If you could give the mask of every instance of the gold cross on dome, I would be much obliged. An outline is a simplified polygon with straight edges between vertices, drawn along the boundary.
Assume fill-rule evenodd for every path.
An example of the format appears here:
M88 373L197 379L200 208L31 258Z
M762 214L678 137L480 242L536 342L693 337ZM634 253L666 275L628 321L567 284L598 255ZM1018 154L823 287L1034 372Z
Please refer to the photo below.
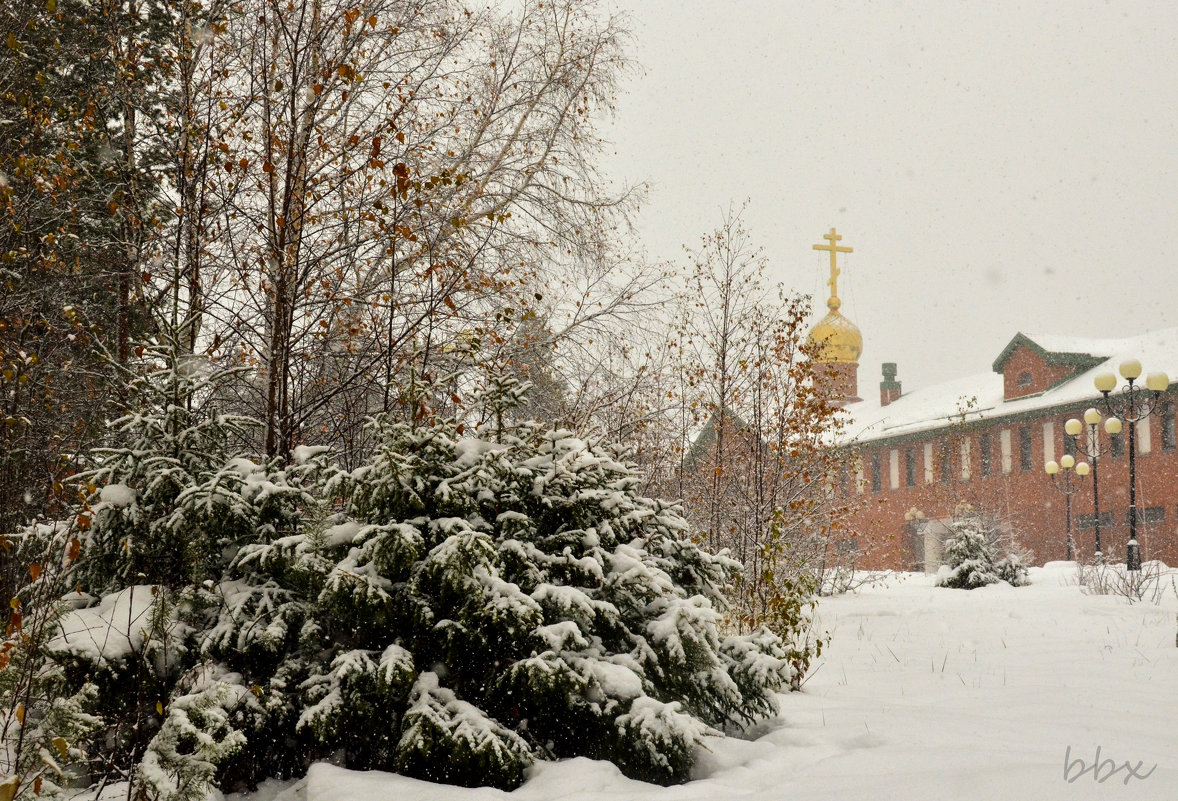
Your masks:
M831 299L837 299L837 278L840 273L836 263L837 253L853 253L853 248L836 245L843 237L837 234L836 229L832 227L829 233L822 236L830 243L826 245L816 244L811 247L816 250L828 251L830 255L830 278L827 282L831 289Z

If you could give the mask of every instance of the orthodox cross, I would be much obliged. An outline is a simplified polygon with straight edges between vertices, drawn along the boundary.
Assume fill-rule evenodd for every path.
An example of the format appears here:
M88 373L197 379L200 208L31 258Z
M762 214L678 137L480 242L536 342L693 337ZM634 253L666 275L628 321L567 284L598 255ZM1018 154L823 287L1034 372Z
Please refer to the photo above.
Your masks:
M828 240L829 244L825 245L816 244L811 247L816 250L822 250L830 252L830 278L827 282L831 289L831 299L837 299L837 278L840 273L836 263L837 253L853 253L853 248L836 245L843 237L836 233L836 229L832 227L829 233L822 235L824 239Z

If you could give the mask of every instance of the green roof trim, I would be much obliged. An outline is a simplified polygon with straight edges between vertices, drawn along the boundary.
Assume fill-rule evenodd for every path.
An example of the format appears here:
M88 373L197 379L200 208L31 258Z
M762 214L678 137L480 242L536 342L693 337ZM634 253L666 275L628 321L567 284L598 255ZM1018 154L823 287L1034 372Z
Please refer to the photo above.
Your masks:
M1053 351L1048 351L1023 333L1019 332L1012 339L999 355L992 366L995 373L1003 373L1006 364L1019 347L1024 346L1043 358L1044 362L1049 365L1070 365L1077 368L1076 372L1089 369L1106 360L1107 356L1095 356L1088 353ZM1063 379L1052 386L1057 386L1068 379Z

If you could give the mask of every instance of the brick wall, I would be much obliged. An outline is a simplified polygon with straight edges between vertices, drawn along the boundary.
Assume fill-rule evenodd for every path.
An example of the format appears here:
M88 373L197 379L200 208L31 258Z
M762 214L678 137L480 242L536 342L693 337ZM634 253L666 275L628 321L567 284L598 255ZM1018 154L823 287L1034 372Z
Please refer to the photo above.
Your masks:
M1066 451L1064 423L1069 417L1081 417L1083 409L1046 411L1042 416L993 423L964 430L930 433L927 437L866 444L860 447L863 468L862 481L850 480L844 490L864 502L849 524L861 547L858 566L869 569L911 569L923 560L913 544L912 510L918 510L927 519L949 518L959 500L1009 521L1025 546L1034 550L1036 564L1066 558L1065 495L1054 488L1043 467L1048 459L1058 460ZM1155 414L1138 438L1137 475L1138 534L1144 559L1158 559L1178 567L1178 453L1163 434L1163 419ZM1123 560L1128 536L1128 460L1126 428L1124 452L1118 459L1106 453L1098 462L1101 516L1112 513L1111 525L1101 525L1102 549L1109 559ZM1082 489L1071 496L1073 535L1081 559L1091 559L1094 547L1092 476L1082 480L1072 476ZM878 492L873 491L872 467L877 453L881 472ZM942 471L942 444L950 442L950 470ZM1029 436L1029 469L1024 467L1025 440ZM1076 453L1077 461L1084 460L1082 435ZM983 449L983 442L989 442L989 457ZM1054 483L1063 485L1063 477L1058 475ZM1102 440L1108 445L1108 435L1101 431Z
M859 401L857 382L857 364L850 362L816 362L814 366L815 383L824 389L830 399L838 405Z
M1077 368L1072 365L1048 365L1040 355L1026 345L1016 348L1003 367L1004 387L1004 397L1008 400L1040 393L1073 374Z

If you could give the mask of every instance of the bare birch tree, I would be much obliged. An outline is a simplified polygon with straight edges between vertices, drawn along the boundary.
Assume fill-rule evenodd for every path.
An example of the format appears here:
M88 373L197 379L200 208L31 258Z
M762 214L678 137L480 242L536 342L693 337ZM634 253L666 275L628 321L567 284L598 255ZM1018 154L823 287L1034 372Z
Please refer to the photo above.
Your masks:
M184 276L192 337L214 356L257 366L260 381L241 387L240 404L262 412L266 453L283 458L308 437L349 437L366 414L397 405L396 378L410 368L428 375L445 347L507 332L525 318L553 308L545 292L555 271L586 263L599 252L630 197L602 193L595 160L600 144L594 127L624 66L620 25L580 0L524 4L509 13L486 9L475 12L445 0L315 0L294 4L255 0L234 5L201 33L210 43L186 70L220 77L199 87L201 99L181 99L188 128L202 133L221 162L210 169L183 146L189 164L177 172L178 194L197 212L174 243L176 271Z

